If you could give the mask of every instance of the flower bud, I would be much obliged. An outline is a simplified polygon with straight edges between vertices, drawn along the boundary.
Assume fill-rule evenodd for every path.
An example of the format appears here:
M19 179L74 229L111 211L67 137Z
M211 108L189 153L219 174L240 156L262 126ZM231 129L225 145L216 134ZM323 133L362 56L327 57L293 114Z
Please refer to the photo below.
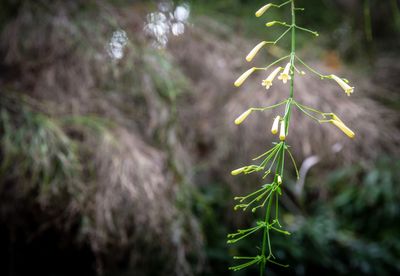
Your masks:
M278 116L274 119L273 124L271 130L272 134L277 134L279 125L280 117L281 116Z
M255 13L256 17L261 17L272 5L273 4L268 4L262 7Z
M282 184L282 179L280 175L278 175L277 178L277 182L279 185Z
M286 137L285 121L283 119L281 122L280 128L280 132L279 137L281 141L284 141Z
M354 138L355 137L355 133L345 125L342 121L334 120L330 120L330 122L340 129L343 132L350 138Z
M256 69L255 67L249 69L245 72L236 80L234 84L236 87L240 87L243 83Z
M267 43L268 42L264 41L262 42L261 42L254 47L249 53L246 57L246 59L248 62L252 61L252 60L262 47L266 45Z
M245 167L241 167L243 168L238 168L238 169L231 171L231 175L235 176L240 174L247 168Z
M236 118L234 122L236 125L239 125L251 114L252 110L251 108L249 109L243 113L238 117L237 116L237 120Z

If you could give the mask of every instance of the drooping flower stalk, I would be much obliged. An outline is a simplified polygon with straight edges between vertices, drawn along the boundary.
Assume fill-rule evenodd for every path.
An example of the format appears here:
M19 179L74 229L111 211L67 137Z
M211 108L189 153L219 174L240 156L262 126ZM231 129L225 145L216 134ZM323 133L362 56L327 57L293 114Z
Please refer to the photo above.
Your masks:
M271 21L266 24L267 28L276 25L288 27L275 41L262 41L253 48L246 57L246 61L251 61L261 49L269 44L276 44L287 34L291 31L291 50L289 55L282 57L265 67L253 67L249 69L238 78L233 85L237 87L241 86L249 76L257 71L266 71L273 66L278 65L261 84L269 89L277 75L281 73L278 78L285 84L289 81L289 95L286 100L274 105L265 107L251 107L235 119L235 124L240 125L254 111L266 111L285 105L285 109L283 114L275 116L271 130L272 135L279 134L279 139L272 148L254 159L260 163L242 167L231 172L232 175L247 174L258 172L263 172L263 180L272 174L271 183L264 184L257 190L247 195L234 198L240 203L234 206L235 211L240 209L244 211L250 209L254 212L264 209L264 219L257 222L256 226L246 229L241 229L234 233L228 235L228 243L236 243L259 232L262 234L262 244L259 253L255 256L234 257L235 260L241 260L245 262L229 268L235 271L240 270L256 264L260 266L260 276L264 276L267 262L286 267L278 262L272 252L271 233L290 235L288 231L282 229L279 219L279 196L283 194L281 187L284 183L284 172L286 152L290 159L298 175L297 166L287 143L291 118L292 107L296 107L307 116L320 123L330 123L337 127L350 138L355 138L355 133L345 125L341 119L333 113L326 113L304 105L294 100L294 93L295 71L300 75L306 74L295 66L297 61L312 73L317 75L322 79L331 79L337 82L347 95L354 93L354 88L349 85L347 80L333 75L323 75L312 68L296 55L296 29L318 36L317 32L296 25L296 11L304 9L295 7L295 0L290 0L278 5L269 3L259 9L255 15L260 18L269 8L280 8L290 4L291 16L291 25L278 21ZM283 69L279 64L288 59Z

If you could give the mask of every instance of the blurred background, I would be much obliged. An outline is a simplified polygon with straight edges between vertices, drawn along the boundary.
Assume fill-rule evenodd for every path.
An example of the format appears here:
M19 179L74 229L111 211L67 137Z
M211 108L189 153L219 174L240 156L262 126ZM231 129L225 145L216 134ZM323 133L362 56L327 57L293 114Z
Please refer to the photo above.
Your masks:
M242 126L235 126L232 121L250 106L267 106L286 97L289 87L277 83L267 92L260 84L263 74L255 74L239 89L233 87L233 81L249 66L262 66L286 54L289 47L289 37L278 45L262 50L252 64L246 64L244 57L258 41L275 39L283 30L279 27L266 29L265 22L278 19L289 22L288 8L269 10L263 18L254 18L254 12L266 2L255 0L217 0L167 1L113 0L39 1L2 0L0 7L0 275L233 275L227 268L233 264L232 255L257 255L261 238L257 236L233 246L226 246L226 235L240 227L252 226L262 213L233 212L233 197L249 192L261 184L260 176L232 177L229 171L249 163L251 159L269 148L274 139L269 131L275 112L267 112L249 117ZM289 237L271 236L275 255L290 267L285 269L270 265L268 275L395 275L400 273L400 139L400 21L399 0L297 0L297 5L306 9L298 14L298 24L320 32L318 39L306 33L298 34L298 55L323 73L332 73L348 78L357 89L350 99L333 81L319 79L310 73L296 78L295 97L299 102L340 116L356 133L356 140L350 140L331 125L319 125L295 111L288 140L301 171L300 180L296 180L293 168L288 167L281 207L282 223L293 234ZM234 275L254 275L258 268L254 268Z

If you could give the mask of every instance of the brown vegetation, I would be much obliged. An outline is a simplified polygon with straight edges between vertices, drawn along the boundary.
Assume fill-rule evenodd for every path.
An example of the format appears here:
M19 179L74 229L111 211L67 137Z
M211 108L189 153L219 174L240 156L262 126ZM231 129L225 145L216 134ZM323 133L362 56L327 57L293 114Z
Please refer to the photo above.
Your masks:
M144 15L131 11L123 13L101 2L73 1L31 1L20 4L15 18L10 19L1 34L0 56L3 73L0 77L1 103L1 167L0 186L7 204L26 203L40 205L40 211L51 215L38 223L47 227L58 227L68 232L72 225L79 224L79 233L73 238L87 240L98 259L98 270L119 260L128 257L133 267L149 259L163 263L165 274L189 275L194 272L187 259L194 258L199 265L203 263L201 230L190 210L190 190L205 181L194 177L194 165L204 165L202 169L209 177L228 178L230 170L248 161L249 154L256 155L266 149L272 141L269 131L274 113L252 114L245 125L237 127L232 124L234 118L250 106L265 106L279 101L286 88L276 83L271 90L265 92L259 84L261 80L249 81L239 91L232 87L233 80L243 71L241 59L252 46L242 38L232 38L229 30L209 19L201 20L182 37L173 41L165 52L150 48L142 32ZM347 98L335 83L320 80L310 75L297 80L296 96L300 102L336 113L357 132L356 140L351 141L331 125L322 126L295 112L294 125L288 140L293 147L298 162L315 153L324 158L328 166L340 162L350 163L357 160L369 161L384 153L399 156L399 115L373 99L375 95L388 93L378 80L369 81L367 77L354 74L351 79L357 88L354 98ZM114 61L107 54L106 47L113 30L124 28L130 40L123 59ZM12 221L21 214L19 208L3 208L1 221ZM333 156L331 146L337 143L343 144L343 150ZM326 71L323 65L316 63L316 67Z

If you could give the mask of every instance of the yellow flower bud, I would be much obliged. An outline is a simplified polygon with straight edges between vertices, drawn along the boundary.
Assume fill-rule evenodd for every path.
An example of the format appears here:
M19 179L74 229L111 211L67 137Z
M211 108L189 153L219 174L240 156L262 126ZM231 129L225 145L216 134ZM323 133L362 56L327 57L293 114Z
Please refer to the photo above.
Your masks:
M331 75L331 78L337 82L349 97L350 95L350 94L354 92L354 87L349 86L344 80L340 78L335 75Z
M245 72L236 80L234 84L236 87L240 87L243 83L256 69L255 67L249 69Z
M266 25L267 27L271 27L277 23L276 21L270 21L272 22L267 22Z
M234 120L236 121L234 121L236 125L239 125L240 124L251 114L252 110L251 108L249 109L243 113L238 117L236 117L238 118Z
M280 175L277 176L277 181L279 185L282 184L282 179Z
M238 168L238 169L231 171L231 175L235 176L240 174L247 168L245 167L241 167L243 168Z
M280 132L279 137L281 141L284 141L286 137L285 121L283 119L281 122L280 128Z
M355 133L345 125L342 121L334 120L330 120L330 122L340 129L343 132L350 138L354 138L355 137Z
M272 86L272 82L276 76L282 69L282 67L280 67L276 68L272 73L271 71L271 74L267 77L268 78L262 81L262 86L265 86L267 90L268 89Z
M278 79L283 81L283 83L287 83L288 82L286 81L291 79L290 72L291 63L289 62L285 67L283 71L278 78Z
M268 42L264 41L262 42L261 42L254 47L249 53L246 57L246 59L248 62L252 61L252 60L262 47L266 45L267 43Z
M263 15L272 5L273 4L268 4L262 7L255 13L256 17L259 17Z
M277 134L279 125L280 117L281 116L278 116L274 119L273 124L271 130L272 134Z

